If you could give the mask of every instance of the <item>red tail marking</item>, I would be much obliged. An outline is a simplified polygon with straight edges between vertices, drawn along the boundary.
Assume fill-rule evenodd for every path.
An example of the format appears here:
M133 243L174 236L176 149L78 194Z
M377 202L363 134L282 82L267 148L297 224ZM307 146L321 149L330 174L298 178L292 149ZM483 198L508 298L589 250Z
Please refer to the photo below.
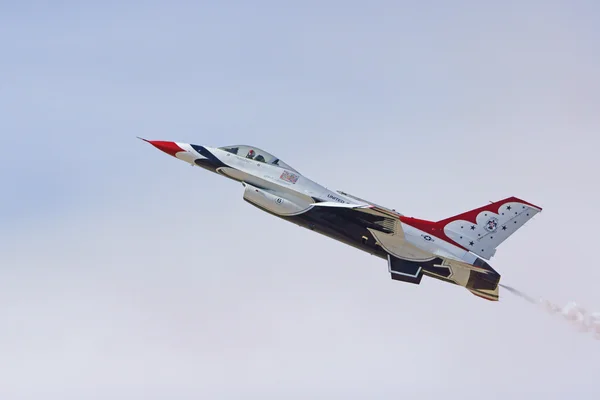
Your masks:
M443 240L456 246L460 248L468 251L468 249L462 246L451 239L444 233L444 228L445 224L440 224L440 222L436 222L425 220L415 218L411 217L400 216L400 221L420 230Z

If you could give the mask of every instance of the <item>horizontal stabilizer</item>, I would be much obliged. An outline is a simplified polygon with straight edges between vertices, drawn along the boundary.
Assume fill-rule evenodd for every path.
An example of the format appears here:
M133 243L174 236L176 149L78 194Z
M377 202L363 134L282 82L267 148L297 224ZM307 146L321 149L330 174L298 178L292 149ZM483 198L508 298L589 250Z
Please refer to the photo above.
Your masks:
M485 290L469 289L470 292L475 295L484 299L491 301L499 301L499 289L497 288L493 290Z

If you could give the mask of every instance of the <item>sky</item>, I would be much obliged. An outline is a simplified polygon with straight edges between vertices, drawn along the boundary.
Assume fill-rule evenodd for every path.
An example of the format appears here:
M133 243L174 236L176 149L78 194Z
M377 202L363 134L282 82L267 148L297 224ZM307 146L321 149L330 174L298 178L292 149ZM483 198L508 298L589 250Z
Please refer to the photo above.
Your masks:
M438 220L513 195L541 206L544 210L501 245L490 263L507 284L560 305L575 301L593 311L600 311L599 271L595 251L598 234L600 115L600 5L594 1L311 1L163 1L68 1L0 1L0 137L2 141L0 215L0 396L3 400L72 399L397 399L400 394L417 400L442 395L449 399L599 398L600 341L504 290L498 303L479 299L464 289L426 278L417 286L390 280L385 261L263 213L242 200L242 185L169 157L135 137L217 146L249 143L274 154L312 180L419 218Z

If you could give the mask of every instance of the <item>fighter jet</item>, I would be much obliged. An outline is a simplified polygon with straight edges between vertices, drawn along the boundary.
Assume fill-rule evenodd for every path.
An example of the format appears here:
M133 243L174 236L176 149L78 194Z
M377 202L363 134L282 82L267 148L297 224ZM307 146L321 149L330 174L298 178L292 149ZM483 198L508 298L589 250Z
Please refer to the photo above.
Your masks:
M486 261L493 257L498 246L543 209L516 197L509 197L439 221L432 221L406 216L394 210L357 197L339 190L333 191L304 176L300 172L277 157L257 147L246 145L211 147L185 143L142 139L168 154L194 166L198 166L243 184L243 200L263 211L386 260L391 280L420 285L423 275L466 288L474 295L492 301L499 301L499 284L501 276Z

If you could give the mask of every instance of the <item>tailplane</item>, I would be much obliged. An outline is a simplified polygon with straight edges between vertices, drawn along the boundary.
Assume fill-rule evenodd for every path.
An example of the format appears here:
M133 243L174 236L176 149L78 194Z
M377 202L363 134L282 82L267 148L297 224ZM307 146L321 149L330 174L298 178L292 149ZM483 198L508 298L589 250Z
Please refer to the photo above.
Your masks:
M447 237L462 247L481 257L489 260L496 252L496 248L534 216L542 210L542 208L515 197L510 197L449 218L441 220L435 223L436 227L444 232Z

